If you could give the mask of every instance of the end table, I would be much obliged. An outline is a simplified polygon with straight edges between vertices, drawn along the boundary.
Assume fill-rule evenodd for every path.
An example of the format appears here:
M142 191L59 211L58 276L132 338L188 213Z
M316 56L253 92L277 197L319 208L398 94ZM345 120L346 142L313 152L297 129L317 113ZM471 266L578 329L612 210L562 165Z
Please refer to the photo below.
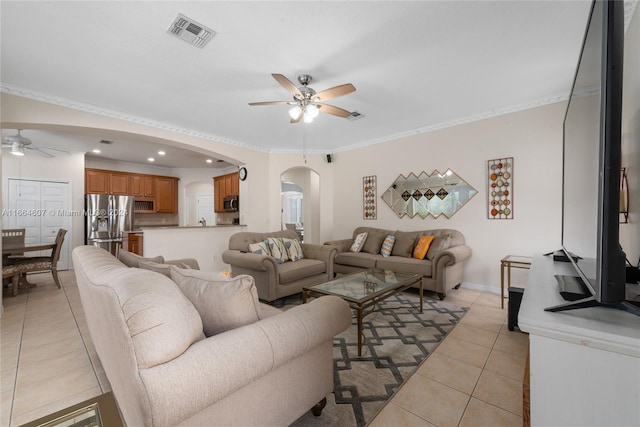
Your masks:
M501 308L504 308L505 287L504 278L505 268L507 269L507 273L508 287L511 287L511 268L529 269L531 265L532 257L512 255L508 255L501 259Z

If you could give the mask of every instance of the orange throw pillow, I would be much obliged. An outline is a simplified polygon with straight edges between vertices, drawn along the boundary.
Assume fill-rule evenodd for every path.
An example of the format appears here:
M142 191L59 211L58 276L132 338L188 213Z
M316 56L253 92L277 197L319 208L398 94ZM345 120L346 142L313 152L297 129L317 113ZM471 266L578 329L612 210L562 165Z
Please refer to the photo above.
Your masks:
M429 248L435 236L422 236L415 247L413 253L413 257L417 259L424 259Z

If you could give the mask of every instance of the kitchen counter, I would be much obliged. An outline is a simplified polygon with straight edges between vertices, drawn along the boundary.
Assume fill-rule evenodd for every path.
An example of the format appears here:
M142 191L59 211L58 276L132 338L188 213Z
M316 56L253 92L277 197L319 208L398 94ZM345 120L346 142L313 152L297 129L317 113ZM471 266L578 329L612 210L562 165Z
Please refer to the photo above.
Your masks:
M206 229L226 227L244 227L247 225L241 224L219 224L221 225L201 226L202 225L196 226L178 226L174 225L164 226L143 226L138 230L133 231L142 231L152 229L150 230L167 229Z

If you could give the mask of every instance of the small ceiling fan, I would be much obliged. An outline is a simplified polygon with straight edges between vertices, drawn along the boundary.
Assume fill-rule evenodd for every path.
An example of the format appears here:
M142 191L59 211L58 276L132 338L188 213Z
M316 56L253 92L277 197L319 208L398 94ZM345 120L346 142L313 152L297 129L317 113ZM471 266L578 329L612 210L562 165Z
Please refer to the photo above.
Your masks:
M11 154L18 156L25 156L25 149L37 151L42 155L49 158L55 157L54 155L44 150L49 150L61 152L69 154L68 150L42 146L33 146L31 140L21 135L21 129L18 130L16 135L4 136L2 139L2 147L10 148Z
M299 123L302 119L306 123L310 123L321 112L344 118L350 117L352 113L344 109L324 103L324 101L346 95L355 91L355 87L350 83L337 86L318 92L307 86L312 80L312 76L305 74L298 76L298 82L302 85L298 87L282 74L272 74L275 80L289 92L293 95L293 100L289 101L277 101L253 102L248 104L252 106L273 105L280 105L285 104L294 106L289 111L290 118L290 123Z

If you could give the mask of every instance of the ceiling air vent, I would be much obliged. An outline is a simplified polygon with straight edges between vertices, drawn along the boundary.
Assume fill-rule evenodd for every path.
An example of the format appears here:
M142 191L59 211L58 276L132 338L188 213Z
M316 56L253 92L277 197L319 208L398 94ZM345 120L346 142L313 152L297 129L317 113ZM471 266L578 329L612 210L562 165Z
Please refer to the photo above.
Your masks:
M176 18L166 32L171 34L195 46L202 48L216 33L212 30L179 13Z

